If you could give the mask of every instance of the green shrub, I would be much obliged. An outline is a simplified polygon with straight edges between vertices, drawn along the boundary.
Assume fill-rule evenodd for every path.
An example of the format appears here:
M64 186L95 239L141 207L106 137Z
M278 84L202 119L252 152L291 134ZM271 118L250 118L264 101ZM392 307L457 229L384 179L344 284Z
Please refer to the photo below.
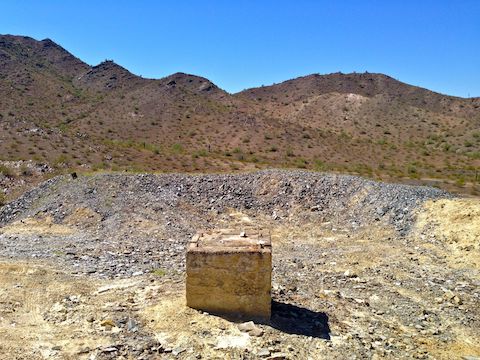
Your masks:
M174 153L181 153L183 150L183 146L181 144L177 143L176 143L174 144L173 144L171 148Z
M410 164L409 166L408 164L407 171L408 173L411 178L418 178L419 176L416 166L414 164Z
M15 175L12 169L9 168L4 165L0 164L0 174L1 174L8 177L13 177Z
M27 176L32 176L33 174L32 170L27 166L28 165L23 164L20 169L22 175Z
M323 171L327 170L327 165L322 161L317 159L317 160L314 161L314 169L317 171Z
M53 163L54 167L60 167L64 165L68 165L69 158L67 155L63 154L61 154L55 159Z
M166 275L167 274L166 270L159 268L158 269L154 269L151 273L157 276L162 277Z
M295 162L295 166L299 168L306 168L306 167L308 163L306 160L302 158L297 158Z

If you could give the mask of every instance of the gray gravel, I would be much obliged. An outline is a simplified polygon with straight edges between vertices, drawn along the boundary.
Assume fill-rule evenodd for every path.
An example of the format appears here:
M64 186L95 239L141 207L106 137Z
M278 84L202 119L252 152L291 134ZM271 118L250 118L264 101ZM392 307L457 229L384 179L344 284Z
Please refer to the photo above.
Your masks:
M236 209L247 213L251 216L265 215L274 223L287 223L291 221L329 222L353 230L377 222L393 225L402 237L407 234L414 220L414 209L426 200L452 196L435 188L381 183L354 176L338 175L299 171L268 170L240 175L132 174L99 174L73 179L69 176L57 177L47 181L0 209L0 226L30 217L40 218L51 215L56 223L61 224L79 208L89 208L99 215L95 222L76 226L82 230L72 235L52 236L0 235L0 256L34 258L56 257L70 265L74 271L94 274L101 277L121 277L161 268L179 274L183 273L185 244L198 229L215 227L230 209Z

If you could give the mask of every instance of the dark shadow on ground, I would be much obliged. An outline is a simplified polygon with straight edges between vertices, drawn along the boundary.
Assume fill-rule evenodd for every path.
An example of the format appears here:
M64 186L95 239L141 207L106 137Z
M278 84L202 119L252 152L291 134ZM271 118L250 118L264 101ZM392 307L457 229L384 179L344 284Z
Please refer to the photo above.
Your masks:
M271 326L273 328L288 334L303 335L321 339L330 340L330 327L328 324L328 315L322 312L318 312L314 311L294 305L280 302L272 300L272 315L269 321L261 321L260 324Z
M272 303L272 311L270 321L263 323L281 331L290 334L294 334L308 336L330 340L330 330L328 322L328 315L322 312L317 312L301 307L292 304L284 303L273 300Z
M328 322L328 314L321 312L317 312L301 307L295 305L272 300L271 305L271 317L269 320L258 318L245 317L239 314L229 314L209 312L212 315L218 316L235 323L239 323L246 322L251 320L258 324L266 325L285 333L307 336L328 340L330 340L330 328Z

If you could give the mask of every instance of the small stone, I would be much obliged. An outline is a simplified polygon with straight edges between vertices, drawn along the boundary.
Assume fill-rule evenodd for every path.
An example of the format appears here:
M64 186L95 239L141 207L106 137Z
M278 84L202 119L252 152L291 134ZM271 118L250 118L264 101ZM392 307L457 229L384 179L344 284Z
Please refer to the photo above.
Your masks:
M257 356L262 357L267 357L271 355L269 354L271 354L269 350L265 348L260 349L257 353Z
M76 353L80 355L81 354L85 354L90 352L92 350L88 347L83 347L85 348L82 348Z
M256 327L255 329L249 331L248 334L251 336L257 337L261 337L264 333L264 331L260 328Z
M173 349L172 354L175 356L177 356L183 352L186 351L186 348L180 347L178 347Z
M347 270L344 272L344 276L347 277L352 278L356 278L357 276L357 275L353 273L349 270Z
M126 325L127 325L127 330L131 332L134 332L138 330L138 325L136 321L134 319L130 318L129 318Z
M455 295L452 291L448 290L444 293L444 294L443 298L448 301L452 300L455 296Z
M115 326L115 322L111 319L105 319L107 320L103 320L100 324L101 326L108 327L113 327Z
M277 353L265 359L270 360L283 360L288 359L288 355L284 353Z
M254 323L253 321L249 321L238 325L238 329L243 332L248 332L253 330L257 328Z
M114 334L120 333L122 330L122 329L116 326L114 326L110 328L110 331Z

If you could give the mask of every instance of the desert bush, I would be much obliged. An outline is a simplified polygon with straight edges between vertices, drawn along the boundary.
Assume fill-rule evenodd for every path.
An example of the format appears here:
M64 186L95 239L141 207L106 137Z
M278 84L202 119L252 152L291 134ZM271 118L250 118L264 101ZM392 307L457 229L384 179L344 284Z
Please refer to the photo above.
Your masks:
M297 158L295 162L295 166L299 168L306 168L308 163L305 159L301 158Z
M318 159L314 161L314 169L317 171L323 171L327 170L328 167L327 167L326 163Z
M407 172L411 178L418 178L419 176L417 168L414 164L409 164L407 168Z
M60 155L55 159L53 163L54 167L60 167L68 164L68 156L67 156L63 154L61 155Z
M459 175L457 178L456 183L457 186L463 187L465 184L465 177L463 175Z
M157 269L152 270L152 274L156 275L157 276L162 277L166 275L167 274L166 270L165 270L161 268L157 268Z
M11 169L4 165L0 164L0 174L1 174L8 177L13 177L15 175L12 169Z
M22 175L27 176L32 176L33 174L32 170L27 166L28 165L23 164L20 169Z
M179 153L183 151L183 147L180 143L177 143L173 144L171 148L174 153Z

